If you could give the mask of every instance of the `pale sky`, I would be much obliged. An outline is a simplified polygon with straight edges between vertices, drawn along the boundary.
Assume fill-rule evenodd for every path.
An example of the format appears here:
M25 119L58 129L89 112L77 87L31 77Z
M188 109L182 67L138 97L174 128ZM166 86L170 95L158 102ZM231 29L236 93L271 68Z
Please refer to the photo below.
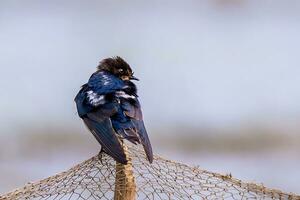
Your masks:
M1 94L0 107L0 130L13 130L19 126L30 123L67 123L77 126L82 126L77 117L73 99L80 87L95 69L100 59L110 56L119 55L127 60L141 80L138 84L140 97L148 126L156 127L175 124L189 124L193 126L210 125L214 126L239 123L246 120L274 120L287 121L300 119L300 66L300 46L299 5L298 1L245 1L224 1L166 1L162 4L155 0L151 3L114 1L92 1L88 4L82 4L83 1L4 1L0 1L0 90Z

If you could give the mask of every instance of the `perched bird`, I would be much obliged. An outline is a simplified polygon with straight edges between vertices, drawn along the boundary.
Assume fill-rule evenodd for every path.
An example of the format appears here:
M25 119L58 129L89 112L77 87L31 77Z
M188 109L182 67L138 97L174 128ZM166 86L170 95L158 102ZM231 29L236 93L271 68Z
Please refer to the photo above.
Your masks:
M126 139L135 144L141 143L143 146L150 164L153 160L152 148L145 128L140 104L138 100L137 89L135 85L131 80L139 80L132 75L134 74L130 66L120 57L115 57L102 60L98 66L96 72L92 74L87 83L82 86L78 94L76 95L75 100L79 117L83 120L85 124L97 140L101 145L101 151L103 151L112 157L118 162L123 164L127 164L126 156L122 147L123 139Z

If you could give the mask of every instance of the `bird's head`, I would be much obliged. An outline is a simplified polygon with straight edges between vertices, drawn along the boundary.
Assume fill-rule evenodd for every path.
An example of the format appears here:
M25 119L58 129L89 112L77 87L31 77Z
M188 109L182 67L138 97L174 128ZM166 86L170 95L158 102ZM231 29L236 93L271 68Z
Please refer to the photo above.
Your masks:
M101 60L97 68L99 69L97 70L102 70L107 71L118 77L123 80L138 80L137 78L132 75L134 74L128 63L120 57L118 56L110 58L103 59L102 62Z

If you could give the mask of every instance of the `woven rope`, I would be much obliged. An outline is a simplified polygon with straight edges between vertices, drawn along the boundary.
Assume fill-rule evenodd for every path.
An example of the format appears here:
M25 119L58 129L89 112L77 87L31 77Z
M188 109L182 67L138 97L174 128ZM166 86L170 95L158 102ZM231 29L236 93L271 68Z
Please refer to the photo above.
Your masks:
M154 161L151 165L145 160L145 156L142 150L138 147L129 145L129 153L132 159L133 173L135 177L136 187L136 199L146 199L150 200L157 199L232 199L291 199L300 200L300 196L292 194L285 193L278 190L269 189L261 185L243 182L228 175L223 175L215 173L167 160L156 155ZM45 179L35 183L30 183L23 187L0 197L1 200L8 199L58 200L75 200L98 199L113 199L114 193L116 172L115 161L104 153L93 157L72 168L67 171Z

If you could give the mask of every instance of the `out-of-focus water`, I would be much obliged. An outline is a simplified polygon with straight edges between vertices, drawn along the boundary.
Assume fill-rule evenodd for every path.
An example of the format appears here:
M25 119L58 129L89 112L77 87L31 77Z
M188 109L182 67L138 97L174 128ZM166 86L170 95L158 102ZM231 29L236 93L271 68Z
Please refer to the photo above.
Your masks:
M192 155L176 153L176 154L170 152L165 154L170 158L176 159L183 163L187 163L198 166L203 169L224 174L232 174L232 176L247 182L254 182L260 184L262 184L267 187L279 189L288 192L300 193L300 189L298 183L300 176L298 172L300 165L300 160L298 159L298 155L293 154L289 156L289 152L279 153L244 154L239 155L233 154L224 154L220 153L219 155L213 154L201 154L197 155L193 154Z
M300 193L300 190L298 182L300 178L298 171L300 167L300 162L296 155L289 155L288 153L280 154L273 153L273 154L266 153L257 155L258 154L238 155L222 154L218 155L214 154L201 154L203 153L189 155L185 153L165 151L161 150L161 154L170 159L175 159L186 164L196 165L203 169L210 171L226 174L230 173L236 178L246 181L262 184L262 183L267 187L279 189L288 192ZM14 161L0 162L0 193L4 193L17 187L23 186L25 183L39 180L55 174L67 169L81 161L83 161L94 154L89 153L79 155L74 155L70 154L62 156L58 156L49 160L47 158L41 159L19 159Z

